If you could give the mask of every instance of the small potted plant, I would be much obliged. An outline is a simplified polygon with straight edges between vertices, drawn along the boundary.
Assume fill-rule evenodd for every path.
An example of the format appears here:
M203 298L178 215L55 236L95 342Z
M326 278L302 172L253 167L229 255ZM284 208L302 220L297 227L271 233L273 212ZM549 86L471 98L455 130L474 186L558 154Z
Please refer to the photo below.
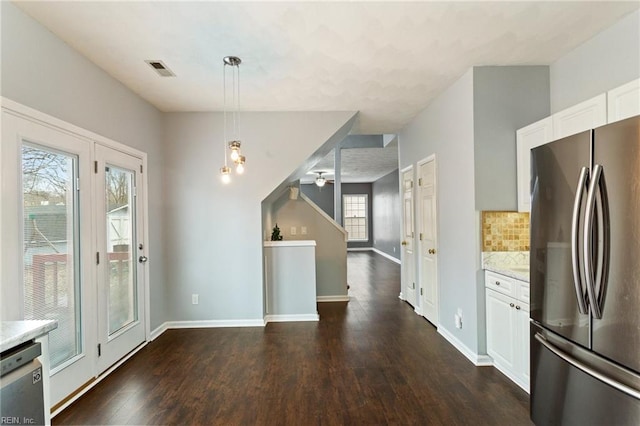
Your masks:
M283 238L281 234L280 233L280 229L276 223L272 231L271 237L271 241L281 241Z

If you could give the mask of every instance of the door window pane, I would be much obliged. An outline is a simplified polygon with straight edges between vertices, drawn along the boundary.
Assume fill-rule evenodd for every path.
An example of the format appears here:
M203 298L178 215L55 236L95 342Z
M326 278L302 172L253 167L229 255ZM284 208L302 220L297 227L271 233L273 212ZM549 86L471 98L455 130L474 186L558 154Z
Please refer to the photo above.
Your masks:
M366 194L364 195L343 195L343 203L344 227L348 234L348 241L368 241L368 220L367 216L368 206L368 198Z
M135 269L136 265L133 255L135 251L135 228L133 219L135 213L134 190L134 172L111 166L105 168L106 207L107 253L108 258L107 281L109 287L108 296L109 334L111 335L131 323L137 320L137 287Z
M51 367L54 368L82 352L81 341L80 300L78 195L75 186L77 175L77 156L26 143L22 148L22 164L24 241L23 254L24 318L36 320L58 320L58 327L49 336Z

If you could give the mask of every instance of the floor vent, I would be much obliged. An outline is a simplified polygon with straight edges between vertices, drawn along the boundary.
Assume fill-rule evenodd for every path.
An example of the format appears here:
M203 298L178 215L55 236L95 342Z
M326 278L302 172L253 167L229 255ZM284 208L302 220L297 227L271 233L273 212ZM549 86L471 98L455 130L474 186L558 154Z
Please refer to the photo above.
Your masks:
M171 71L162 61L158 60L145 60L145 62L155 70L160 76L165 77L174 77L177 75Z

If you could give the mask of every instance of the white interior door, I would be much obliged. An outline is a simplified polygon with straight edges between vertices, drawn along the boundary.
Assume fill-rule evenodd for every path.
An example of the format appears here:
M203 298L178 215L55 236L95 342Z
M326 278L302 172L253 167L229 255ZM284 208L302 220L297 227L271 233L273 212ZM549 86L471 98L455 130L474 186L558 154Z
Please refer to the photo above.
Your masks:
M50 382L50 402L54 405L94 377L96 340L95 331L95 289L92 284L90 261L93 245L82 237L91 233L91 142L53 127L4 111L2 115L2 247L2 320L56 320L59 326L49 334Z
M142 163L142 159L96 144L96 165L97 247L96 259L97 267L98 302L98 331L99 343L98 371L102 372L145 341L144 284L145 263L143 230Z
M413 178L413 168L409 168L402 172L403 226L402 239L402 284L404 299L414 307L417 305L416 291L415 268L414 237L414 223Z
M437 261L437 212L436 161L434 155L418 166L419 186L419 211L418 222L420 263L419 274L420 302L422 315L433 324L437 326L438 322L438 284Z

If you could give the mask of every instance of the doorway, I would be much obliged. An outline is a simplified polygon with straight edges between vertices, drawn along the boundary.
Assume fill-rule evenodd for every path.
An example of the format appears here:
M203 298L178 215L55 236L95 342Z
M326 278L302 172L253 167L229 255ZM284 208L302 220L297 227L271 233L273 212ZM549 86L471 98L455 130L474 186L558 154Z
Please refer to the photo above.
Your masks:
M419 268L420 310L422 315L437 328L438 324L438 278L437 255L437 196L436 173L436 157L433 155L418 163L418 196L419 202L417 219L417 226L419 233L419 255L420 263Z
M413 180L413 166L409 167L401 171L402 193L402 211L403 215L402 222L402 275L402 297L415 308L417 304L415 276L414 237L414 219Z

